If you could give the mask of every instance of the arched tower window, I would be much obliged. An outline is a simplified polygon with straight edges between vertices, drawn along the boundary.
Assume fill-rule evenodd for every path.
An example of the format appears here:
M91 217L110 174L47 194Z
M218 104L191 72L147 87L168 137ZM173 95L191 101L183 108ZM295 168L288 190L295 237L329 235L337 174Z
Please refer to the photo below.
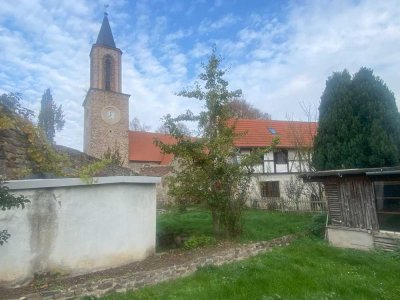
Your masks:
M106 56L104 62L104 84L105 82L104 86L105 90L111 90L112 71L112 59L110 56Z

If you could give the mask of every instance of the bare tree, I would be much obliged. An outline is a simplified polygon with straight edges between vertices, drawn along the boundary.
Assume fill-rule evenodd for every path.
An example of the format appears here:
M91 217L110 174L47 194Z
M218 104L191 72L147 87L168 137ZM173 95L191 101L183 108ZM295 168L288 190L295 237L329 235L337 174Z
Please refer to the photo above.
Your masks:
M179 121L176 125L177 129L184 135L187 136L191 136L191 131L184 123L180 122ZM159 126L157 130L155 131L159 133L170 134L170 132L166 125L164 124L160 126Z
M264 119L269 120L271 119L271 115L267 113L263 112L246 101L245 99L241 98L237 98L233 100L228 104L228 105L234 117L244 119Z
M293 177L291 177L289 181L285 182L284 187L285 192L287 196L290 200L296 204L296 210L299 211L299 202L301 198L302 195L304 194L305 184L302 180L302 179L297 176Z
M130 121L129 126L130 130L137 131L149 131L151 130L151 126L149 126L144 123L142 124L139 118L135 117Z
M316 134L317 127L316 125L318 118L318 110L309 105L308 107L305 103L300 103L302 109L307 119L300 127L297 122L295 122L288 117L290 124L290 131L291 137L294 141L295 144L296 158L299 161L298 170L290 170L292 171L296 171L300 173L311 172L316 171L312 163L313 145L313 141ZM302 194L307 197L311 197L311 201L318 203L323 200L323 184L308 182L306 183L298 185L298 189L302 189ZM295 180L292 185L297 182Z

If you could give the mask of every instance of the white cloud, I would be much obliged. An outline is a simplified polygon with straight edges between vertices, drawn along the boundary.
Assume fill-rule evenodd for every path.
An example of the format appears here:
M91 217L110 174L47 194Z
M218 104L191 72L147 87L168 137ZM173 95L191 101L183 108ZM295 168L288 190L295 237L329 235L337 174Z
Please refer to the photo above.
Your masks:
M205 44L205 43L196 42L193 48L188 52L189 56L190 56L196 59L205 57L207 55L210 53L210 46Z
M327 78L332 72L346 68L353 73L363 66L371 67L388 85L399 99L400 89L398 81L400 38L400 7L397 0L375 1L323 1L291 2L282 15L252 13L246 16L227 11L217 19L204 18L195 35L196 22L180 27L176 20L152 8L149 1L137 1L133 6L122 0L110 6L110 20L116 42L123 52L123 92L131 95L130 117L137 116L143 123L151 125L154 129L159 126L161 117L168 113L175 115L183 112L189 108L198 112L202 104L178 97L174 93L191 84L194 76L200 71L200 61L205 60L214 41L231 72L227 74L231 89L242 88L248 101L257 107L271 114L273 118L284 119L286 115L293 115L296 119L302 117L299 101L317 106ZM81 105L89 85L89 54L91 45L95 40L100 29L102 1L82 1L77 3L53 0L44 2L37 0L26 0L0 3L0 88L0 92L15 91L22 92L29 106L38 111L42 92L48 87L52 89L54 100L63 105L67 120L65 129L57 135L56 142L82 150L83 128L83 110ZM170 9L175 13L181 11L193 16L199 4L182 2L185 6L177 5ZM209 39L207 33L217 33L220 39ZM239 29L232 34L233 27ZM214 10L219 11L224 5Z
M85 94L84 90L88 85L88 54L90 50L89 36L94 34L94 28L98 29L98 24L94 27L90 17L91 9L84 2L72 4L68 2L49 1L44 5L41 1L20 1L0 4L1 15L0 22L0 52L5 54L0 57L0 62L2 66L1 75L5 80L6 84L2 84L0 88L3 92L22 92L27 106L38 112L42 93L48 87L52 88L53 97L57 103L63 105L66 118L65 129L57 135L56 142L70 146L80 148L82 144L82 111L81 104Z
M212 31L218 30L236 23L236 22L240 19L232 14L228 14L215 21L212 21L208 19L203 20L200 24L198 29L199 33L203 34L208 33Z
M303 116L298 102L303 101L318 107L319 99L325 86L325 81L333 72L348 68L353 74L362 66L371 67L394 91L399 100L400 88L394 77L395 70L400 64L400 57L395 56L400 45L400 22L398 16L400 12L400 8L395 1L362 1L357 5L353 6L350 2L309 2L304 6L293 6L284 24L278 23L272 25L266 21L265 28L269 28L268 32L261 30L257 32L246 29L250 34L250 42L256 45L249 53L254 59L232 65L232 71L229 77L233 86L243 88L249 100L258 107L272 114L273 118L285 118L286 113L299 118ZM238 34L237 41L231 41L225 45L234 45L236 49L240 49L240 43L243 39L244 31ZM244 53L249 48L241 47ZM275 38L281 41L278 43L274 42Z

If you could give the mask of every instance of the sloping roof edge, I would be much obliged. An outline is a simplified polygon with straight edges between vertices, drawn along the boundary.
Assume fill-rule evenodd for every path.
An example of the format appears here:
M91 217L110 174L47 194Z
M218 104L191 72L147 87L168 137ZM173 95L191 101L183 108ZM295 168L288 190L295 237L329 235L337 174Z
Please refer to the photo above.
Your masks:
M361 175L370 176L377 176L396 175L400 175L400 166L395 166L397 167L365 168L345 169L329 170L312 172L308 172L300 175L304 180L311 181L317 181L320 179L330 177L340 177Z

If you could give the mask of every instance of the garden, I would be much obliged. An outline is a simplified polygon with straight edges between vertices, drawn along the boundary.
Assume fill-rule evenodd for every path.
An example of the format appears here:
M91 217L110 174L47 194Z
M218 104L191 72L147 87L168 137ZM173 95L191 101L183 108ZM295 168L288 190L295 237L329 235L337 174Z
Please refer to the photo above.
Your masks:
M289 234L297 234L298 239L288 246L275 248L271 251L243 261L224 265L220 267L208 266L202 268L188 277L125 293L111 294L103 299L397 299L400 292L398 277L400 273L400 253L389 253L381 251L372 251L368 252L330 247L321 237L322 229L324 225L324 215L319 215L272 212L257 210L248 210L244 212L243 233L237 239L236 243L247 243L251 241L266 240ZM209 243L215 242L212 238L211 217L207 212L197 208L192 208L183 213L171 212L159 216L157 225L158 239L171 235L187 237L187 241L199 241L197 246L195 242L182 244L183 249L189 249ZM174 248L180 246L173 243Z
M184 212L171 210L157 216L157 234L158 246L157 253L144 261L114 269L101 271L76 277L55 276L38 278L29 286L7 290L0 288L0 294L7 299L35 293L41 295L57 295L58 291L81 291L84 286L88 290L95 284L99 287L110 281L128 277L136 272L148 271L156 273L168 266L178 266L183 263L194 261L199 257L212 255L222 249L235 248L255 242L275 239L286 235L294 235L295 239L289 243L274 247L265 252L247 259L218 266L209 265L198 268L196 272L184 277L152 285L145 285L138 289L119 292L110 288L103 299L397 299L400 292L398 277L400 273L400 254L395 252L372 251L368 252L330 247L322 238L325 216L306 213L286 213L257 210L245 210L243 214L242 233L235 240L214 240L213 235L211 217L210 213L200 207L190 207ZM93 295L84 299L96 299Z
M319 299L398 299L400 292L398 277L400 273L400 259L398 255L376 251L365 252L354 250L333 248L324 241L306 237L302 237L287 247L278 248L266 253L241 262L237 262L219 267L205 267L200 269L194 274L188 277L125 293L109 295L103 299Z
M207 211L198 207L192 207L183 212L175 210L157 216L157 237L158 251L163 250L182 247L188 249L196 248L196 244L203 246L207 244L212 244L216 242L214 238L212 225L211 214ZM314 226L314 230L320 230L324 225L325 219L325 215L321 214L313 215L309 213L285 213L252 209L244 211L243 216L242 232L239 236L235 238L235 242L241 242L264 241L290 234L303 232Z

